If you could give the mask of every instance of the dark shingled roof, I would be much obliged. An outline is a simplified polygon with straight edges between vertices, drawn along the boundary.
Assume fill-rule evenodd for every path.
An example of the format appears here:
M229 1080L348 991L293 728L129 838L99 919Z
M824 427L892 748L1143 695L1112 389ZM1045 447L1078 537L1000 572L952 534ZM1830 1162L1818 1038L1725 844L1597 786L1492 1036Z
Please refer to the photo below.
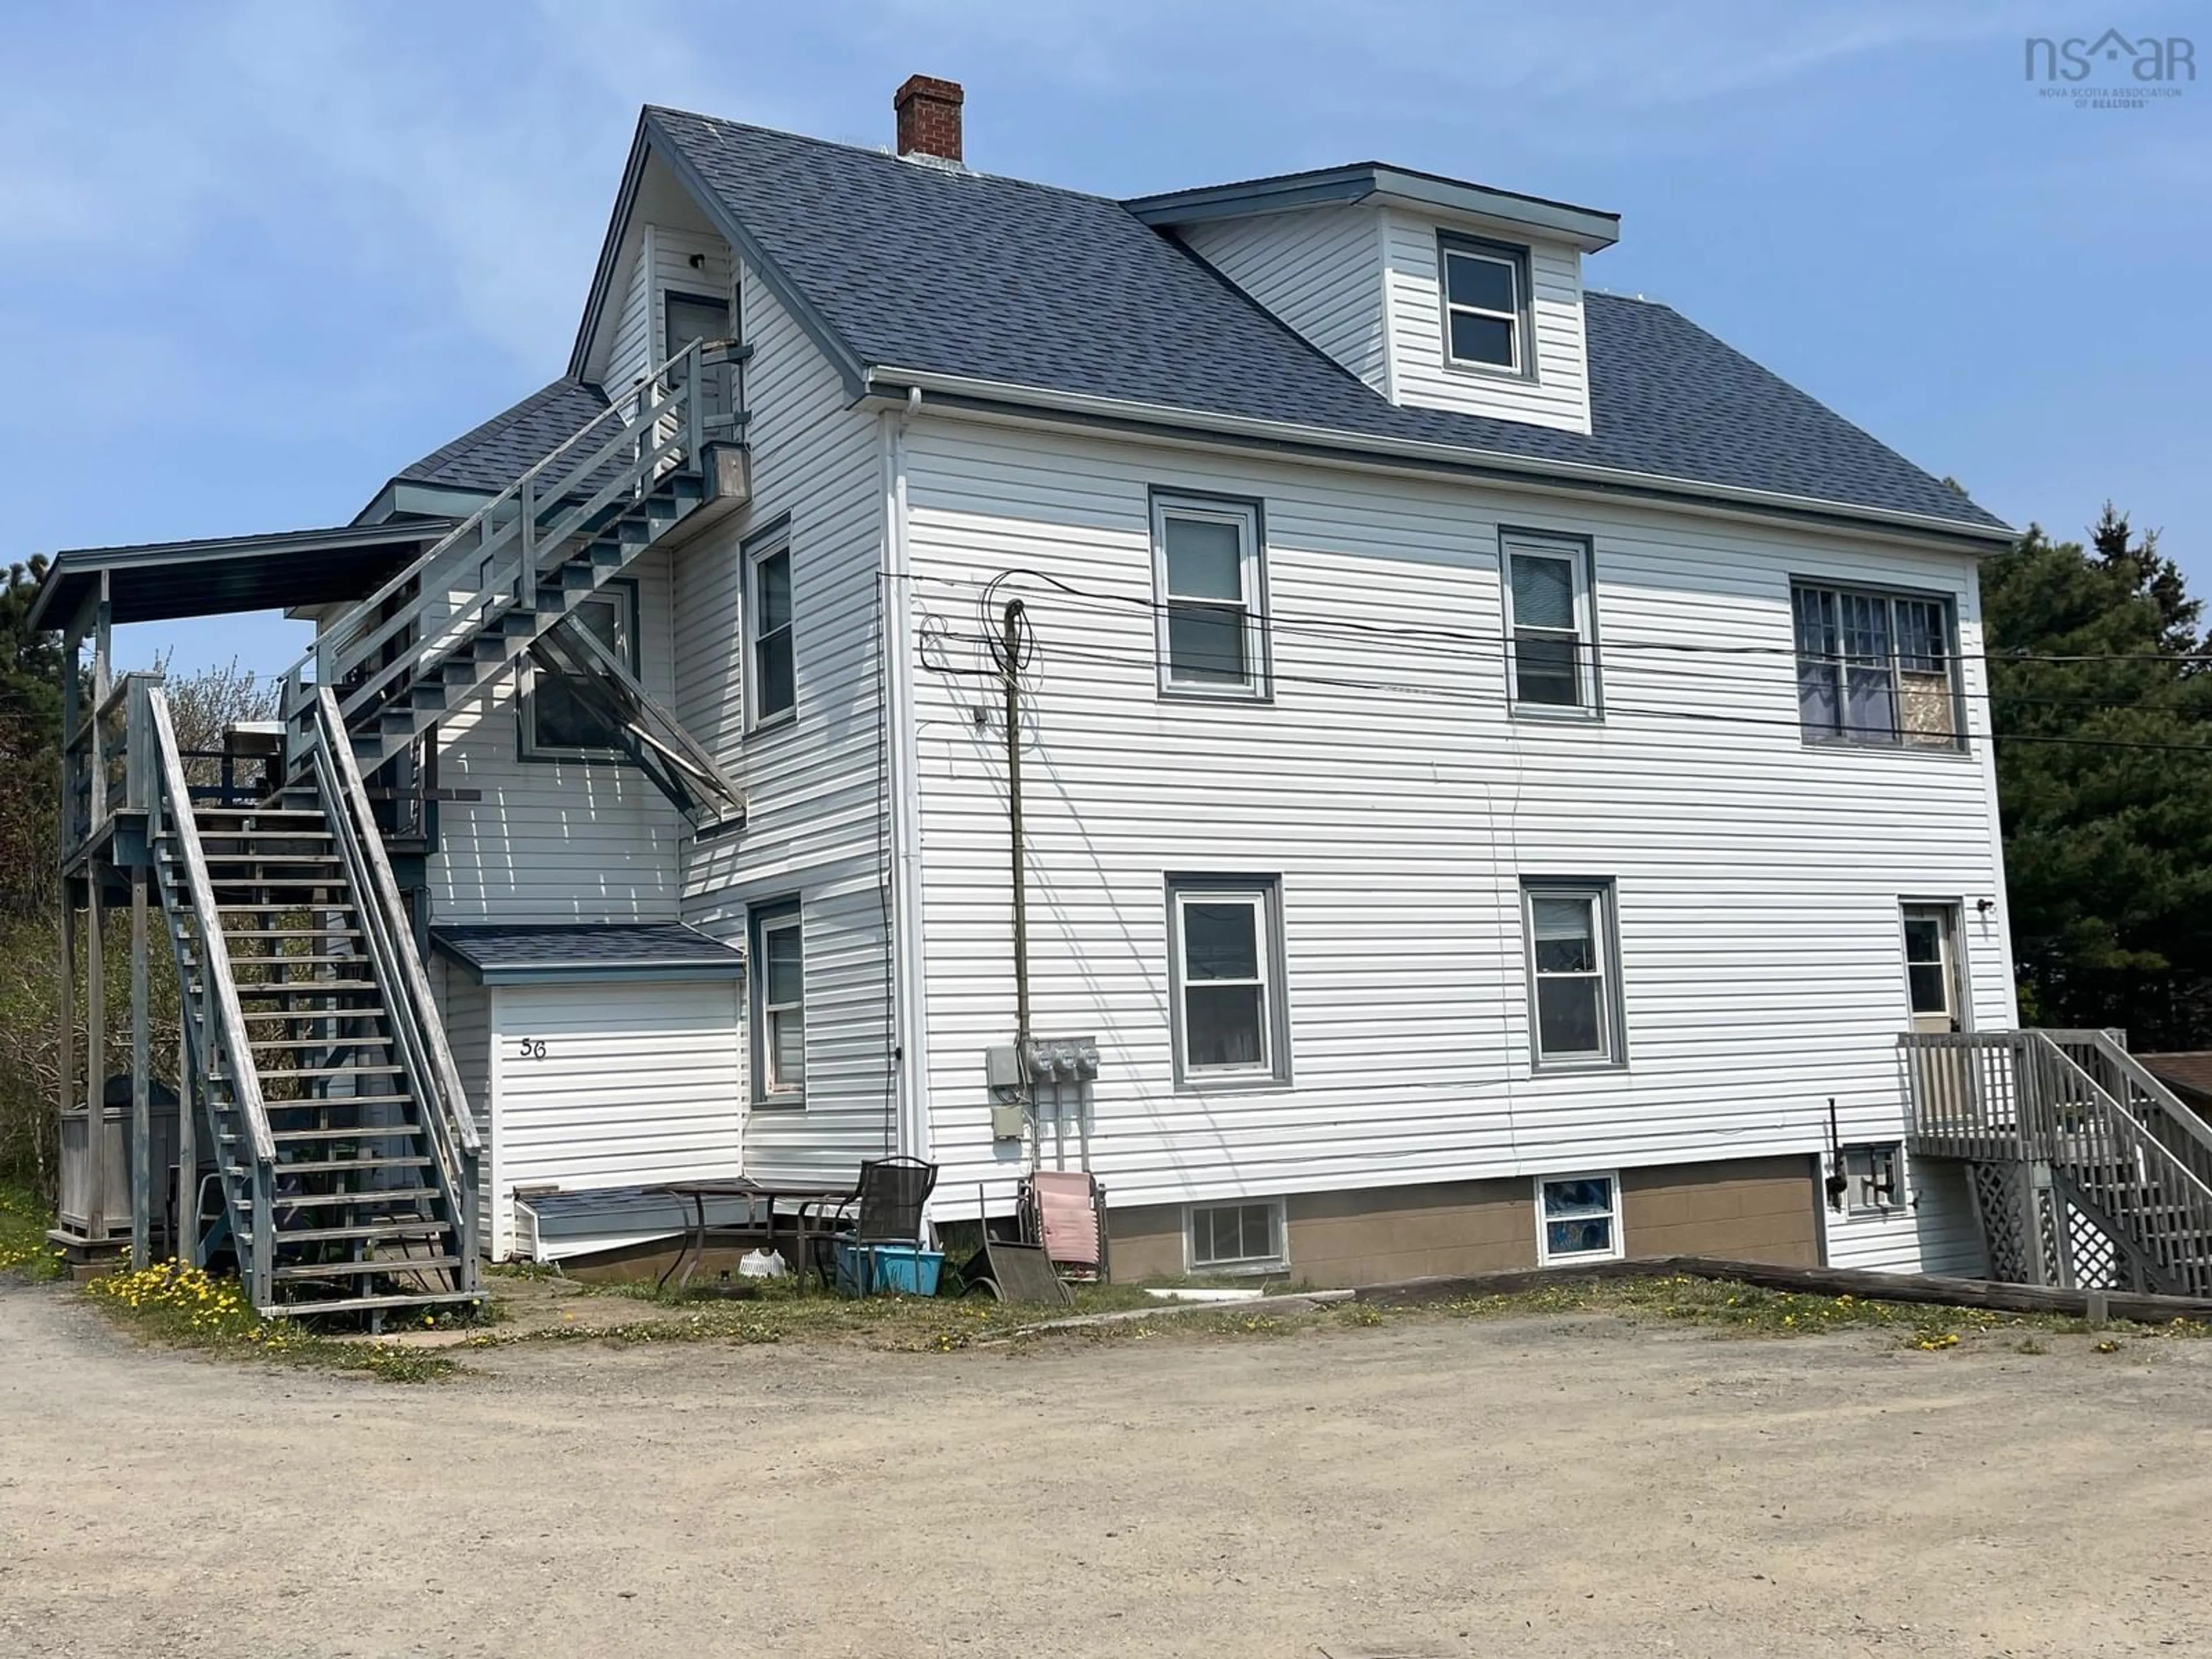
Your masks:
M564 376L402 471L400 480L495 493L502 490L608 406L599 386Z
M486 984L571 982L620 977L646 979L736 978L743 974L743 952L685 925L641 924L441 925L431 930L434 948L471 971L471 976Z
M647 127L688 163L855 362L1212 414L1292 423L1351 436L1440 444L1501 457L1590 465L1690 484L1746 489L1996 529L2002 521L1664 305L1591 292L1586 298L1593 432L1586 434L1449 411L1394 405L1282 324L1170 236L1146 227L1120 202L1055 187L899 160L881 153L658 107L647 111Z

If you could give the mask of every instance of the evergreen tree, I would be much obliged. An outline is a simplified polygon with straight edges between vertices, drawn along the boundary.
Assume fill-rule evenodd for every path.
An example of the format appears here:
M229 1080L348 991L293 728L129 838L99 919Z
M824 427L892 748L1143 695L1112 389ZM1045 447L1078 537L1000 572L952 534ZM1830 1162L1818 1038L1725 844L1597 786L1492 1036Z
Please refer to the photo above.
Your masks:
M2179 568L2109 503L2086 547L2031 529L2016 548L1983 566L1982 586L2014 940L2025 1021L2045 1025L2123 1027L2140 1049L2212 1047L2212 663Z

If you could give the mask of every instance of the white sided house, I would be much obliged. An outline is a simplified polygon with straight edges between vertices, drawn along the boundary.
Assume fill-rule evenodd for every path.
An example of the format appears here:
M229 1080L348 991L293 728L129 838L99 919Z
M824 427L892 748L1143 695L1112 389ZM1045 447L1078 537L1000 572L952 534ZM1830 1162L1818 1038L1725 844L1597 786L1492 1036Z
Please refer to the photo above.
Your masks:
M937 1164L936 1219L1005 1214L1032 1163L1085 1164L1109 1193L1115 1277L1267 1273L1326 1285L1656 1253L2027 1278L2181 1282L2114 1161L2027 1156L2032 1080L2055 1079L2185 1162L2123 1048L2102 1034L2017 1031L1975 568L2012 533L1966 498L1663 306L1594 289L1586 270L1620 234L1613 214L1373 163L1118 202L970 170L959 152L960 89L918 77L900 90L896 152L861 149L655 107L643 112L564 376L392 478L349 525L293 535L58 555L42 605L75 638L196 608L284 605L320 621L253 800L165 782L152 685L129 697L100 665L72 708L110 713L149 754L116 805L76 755L73 871L86 903L155 887L191 996L182 1168L221 1164L221 1205L275 1301L391 1296L296 1250L264 1218L327 1192L334 1237L419 1224L459 1291L483 1259L659 1247L677 1224L665 1183L741 1176L788 1191L849 1185L862 1159L906 1152ZM316 886L293 924L269 860L331 839L359 916ZM387 1097L381 1143L285 1125ZM94 1154L64 1226L126 1224ZM252 913L316 965L287 980L227 917ZM308 1149L335 1145L374 1181L321 1186Z

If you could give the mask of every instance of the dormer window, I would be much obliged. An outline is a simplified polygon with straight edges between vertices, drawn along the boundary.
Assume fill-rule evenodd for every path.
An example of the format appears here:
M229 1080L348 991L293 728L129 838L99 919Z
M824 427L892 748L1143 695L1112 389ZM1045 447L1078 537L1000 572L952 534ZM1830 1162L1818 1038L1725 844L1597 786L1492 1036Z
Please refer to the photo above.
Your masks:
M1451 365L1517 375L1530 374L1528 299L1528 250L1447 234L1438 239L1447 356Z

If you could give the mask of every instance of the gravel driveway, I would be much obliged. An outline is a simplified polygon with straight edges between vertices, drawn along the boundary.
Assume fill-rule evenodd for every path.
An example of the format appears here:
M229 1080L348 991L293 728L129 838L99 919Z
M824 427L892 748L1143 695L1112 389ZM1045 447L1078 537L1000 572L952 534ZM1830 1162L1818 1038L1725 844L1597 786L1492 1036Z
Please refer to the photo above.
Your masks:
M1485 1322L1424 1317L1271 1338L1055 1342L1026 1353L884 1354L836 1346L532 1345L470 1356L471 1377L416 1388L139 1351L62 1288L0 1283L0 1652L10 1655L1816 1655L2212 1653L2212 1342L2130 1341L2112 1356L2057 1336L2039 1356L1998 1344L1910 1354L1879 1332L1775 1341L1589 1316Z

